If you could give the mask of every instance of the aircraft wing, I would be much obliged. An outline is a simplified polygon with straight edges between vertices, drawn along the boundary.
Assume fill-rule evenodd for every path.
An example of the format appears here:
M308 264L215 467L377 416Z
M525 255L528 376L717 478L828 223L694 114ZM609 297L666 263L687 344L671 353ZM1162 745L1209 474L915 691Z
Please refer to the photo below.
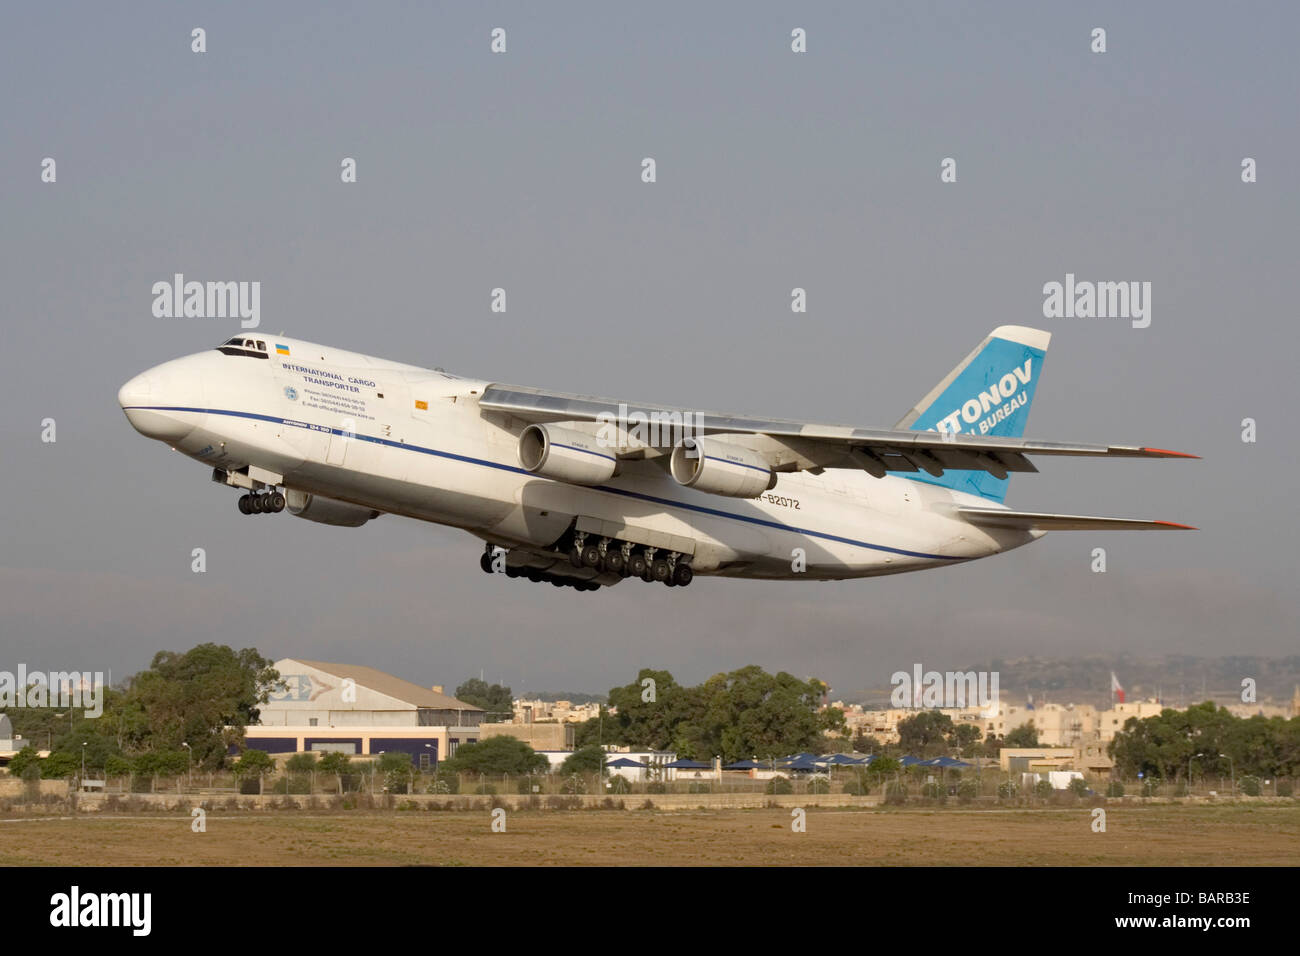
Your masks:
M947 469L989 472L1000 479L1012 472L1037 472L1027 457L1041 455L1140 458L1194 458L1198 456L1148 447L1036 441L1014 438L893 429L874 429L755 418L715 412L699 412L672 406L625 403L610 399L493 383L484 390L479 403L482 410L505 413L529 423L620 423L639 414L681 421L688 414L696 425L695 434L710 435L748 447L767 458L775 471L818 470L824 468L861 468L879 478L887 472L924 472L937 477ZM619 429L615 452L620 458L652 457L669 452L676 439L671 438L652 443L633 441L625 429Z
M957 508L957 514L974 524L985 526L1030 531L1088 530L1198 530L1192 526L1165 521L1010 511L1001 509Z

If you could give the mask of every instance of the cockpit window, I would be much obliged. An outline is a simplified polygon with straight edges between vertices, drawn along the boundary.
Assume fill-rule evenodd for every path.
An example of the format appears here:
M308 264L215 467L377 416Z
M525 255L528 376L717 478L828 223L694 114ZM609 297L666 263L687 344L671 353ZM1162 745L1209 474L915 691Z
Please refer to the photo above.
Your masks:
M258 340L239 337L233 337L216 348L225 355L242 356L263 359L269 358L264 342Z

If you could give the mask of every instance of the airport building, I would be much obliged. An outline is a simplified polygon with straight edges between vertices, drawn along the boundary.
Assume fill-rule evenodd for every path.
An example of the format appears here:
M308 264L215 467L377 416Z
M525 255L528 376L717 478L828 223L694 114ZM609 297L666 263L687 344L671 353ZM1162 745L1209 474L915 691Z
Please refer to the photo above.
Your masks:
M285 686L261 706L259 722L246 728L245 745L276 756L311 751L338 751L355 755L373 755L395 751L406 752L421 769L436 767L439 760L454 755L460 744L479 741L483 710L444 693L442 686L425 687L366 666L284 658L274 664Z

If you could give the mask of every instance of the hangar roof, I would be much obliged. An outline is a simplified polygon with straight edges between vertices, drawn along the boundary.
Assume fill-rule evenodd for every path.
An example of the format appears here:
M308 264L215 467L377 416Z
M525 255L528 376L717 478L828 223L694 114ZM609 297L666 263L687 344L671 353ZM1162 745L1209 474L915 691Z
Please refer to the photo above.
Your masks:
M360 685L410 704L418 708L428 708L441 710L482 711L482 709L448 695L366 666L315 661L301 658L291 658L300 663L340 678L350 678Z

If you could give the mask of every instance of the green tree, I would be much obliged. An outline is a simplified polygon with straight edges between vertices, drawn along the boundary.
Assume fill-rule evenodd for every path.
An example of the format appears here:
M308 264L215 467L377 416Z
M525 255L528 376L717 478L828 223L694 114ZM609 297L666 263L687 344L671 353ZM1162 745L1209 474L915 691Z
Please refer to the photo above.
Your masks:
M958 750L961 756L977 756L980 748L979 744L983 734L978 727L967 723L957 723L948 737L949 746Z
M226 645L202 644L182 654L166 651L156 654L149 669L134 676L129 683L118 722L123 729L123 750L179 750L183 741L191 746L195 764L210 770L222 766L231 745L242 744L244 727L258 720L261 705L282 685L272 663L252 648L235 651Z
M348 754L336 751L327 751L321 755L317 765L319 772L327 774L333 774L336 778L339 794L343 793L344 788L343 777L352 772L351 760Z
M919 757L936 756L942 755L949 748L948 739L954 732L954 724L950 717L937 710L923 709L913 716L900 721L897 728L900 747L906 752Z
M1011 730L1004 736L1002 746L1009 748L1032 748L1040 746L1038 736L1038 732L1032 720L1027 723Z
M247 749L235 762L233 766L234 773L241 778L246 777L262 776L273 772L276 764L266 751L255 749Z
M545 772L549 766L547 758L519 739L506 735L499 735L478 742L462 744L455 755L441 763L441 768L458 773L475 773L491 775L511 774L516 775Z
M285 770L291 773L303 774L313 772L317 767L317 756L315 752L303 752L291 755L285 762Z
M7 769L12 776L18 778L24 778L24 772L31 766L39 767L41 761L34 746L26 745L15 756L10 759Z
M605 764L605 751L597 745L590 744L573 752L563 763L560 768L561 774L588 774L603 773Z
M513 712L513 695L510 687L497 684L489 684L480 679L473 678L461 684L456 690L456 698L480 708L487 712L483 720L488 723L506 722L511 719Z

